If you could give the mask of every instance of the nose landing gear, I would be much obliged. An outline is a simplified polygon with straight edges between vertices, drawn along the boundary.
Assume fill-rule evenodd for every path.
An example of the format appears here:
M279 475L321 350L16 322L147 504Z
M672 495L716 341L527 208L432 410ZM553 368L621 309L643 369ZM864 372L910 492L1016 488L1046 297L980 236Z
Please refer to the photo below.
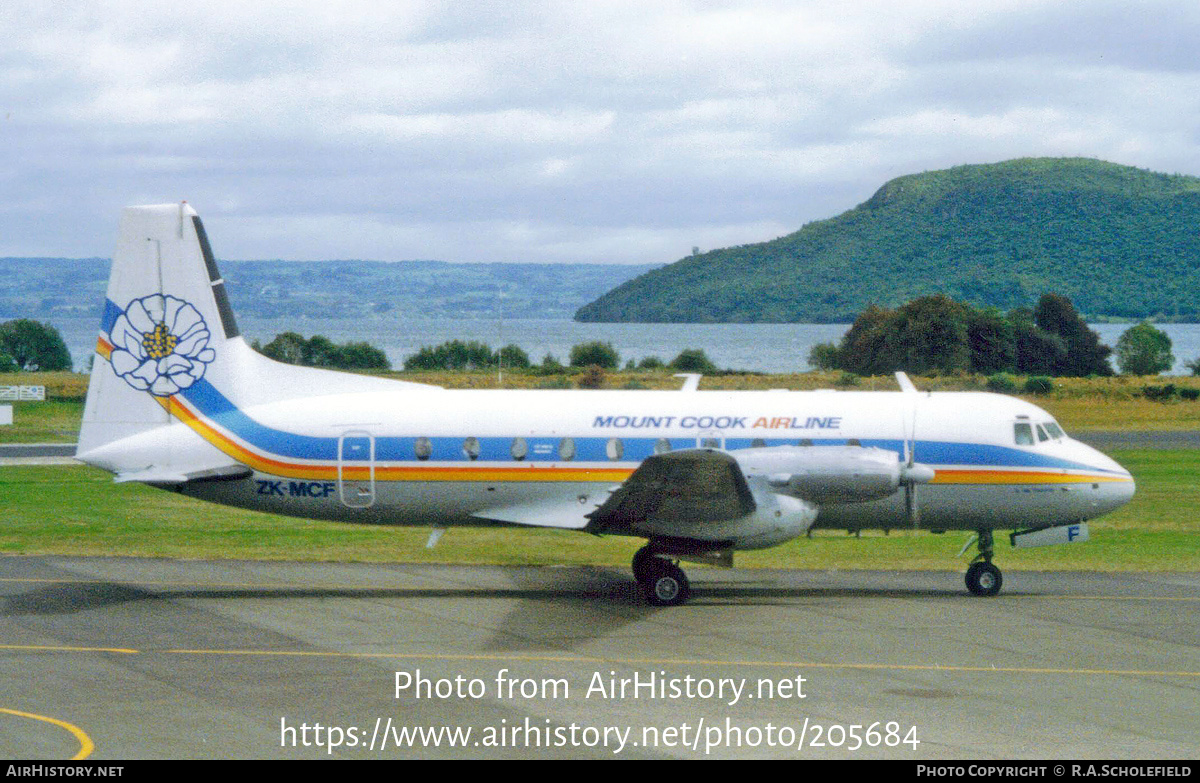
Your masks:
M999 568L991 562L994 553L992 531L988 529L980 529L978 533L977 543L979 551L966 573L965 582L968 589L971 593L981 596L993 596L999 593L1003 582L1002 574Z
M648 602L656 606L675 606L686 602L690 595L690 586L686 575L679 566L656 553L647 545L639 550L633 557L632 570Z

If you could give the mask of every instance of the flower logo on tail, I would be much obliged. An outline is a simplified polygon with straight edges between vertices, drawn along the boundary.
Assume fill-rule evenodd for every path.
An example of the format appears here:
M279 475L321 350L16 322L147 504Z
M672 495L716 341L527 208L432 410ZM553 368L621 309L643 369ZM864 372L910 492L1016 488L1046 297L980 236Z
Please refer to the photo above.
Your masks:
M133 300L116 320L109 333L112 350L110 360L115 373L134 388L161 397L167 397L191 386L202 378L208 364L215 359L215 351L207 346L211 335L203 318L194 306L173 296L156 294Z

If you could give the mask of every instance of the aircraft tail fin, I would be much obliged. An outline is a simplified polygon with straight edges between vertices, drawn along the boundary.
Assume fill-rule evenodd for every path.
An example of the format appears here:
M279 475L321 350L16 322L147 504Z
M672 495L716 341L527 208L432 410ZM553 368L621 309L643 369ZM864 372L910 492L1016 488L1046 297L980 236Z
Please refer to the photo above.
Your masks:
M184 203L126 208L122 214L79 439L78 453L83 457L103 445L170 424L169 398L204 378L225 343L239 335L238 329L200 219L189 205Z
M203 225L195 210L185 203L131 207L123 210L79 440L78 457L117 472L148 469L146 461L123 456L114 463L113 453L145 450L149 433L182 422L195 431L198 417L214 418L261 404L315 394L334 394L420 386L415 384L277 363L254 350L242 339ZM152 468L162 470L166 458L161 456ZM183 452L182 438L171 435ZM121 440L128 448L112 448Z

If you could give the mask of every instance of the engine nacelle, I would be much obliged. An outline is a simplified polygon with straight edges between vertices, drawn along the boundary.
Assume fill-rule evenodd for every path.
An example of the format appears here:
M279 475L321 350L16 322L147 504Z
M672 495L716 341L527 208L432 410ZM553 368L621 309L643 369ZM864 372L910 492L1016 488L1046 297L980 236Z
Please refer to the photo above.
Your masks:
M721 546L739 550L768 548L805 534L817 518L818 508L810 502L773 491L763 478L752 478L747 480L755 503L755 509L749 513L725 520L683 523L673 519L644 519L631 526L634 533L652 538L687 539L702 549L705 542L720 542Z
M905 468L895 452L875 447L846 446L796 447L783 446L739 450L732 453L747 477L760 476L778 491L818 504L866 502L890 496L899 489Z
M777 493L751 489L758 505L755 511L738 520L744 532L733 538L733 548L739 550L769 548L804 534L816 520L818 509L804 500Z

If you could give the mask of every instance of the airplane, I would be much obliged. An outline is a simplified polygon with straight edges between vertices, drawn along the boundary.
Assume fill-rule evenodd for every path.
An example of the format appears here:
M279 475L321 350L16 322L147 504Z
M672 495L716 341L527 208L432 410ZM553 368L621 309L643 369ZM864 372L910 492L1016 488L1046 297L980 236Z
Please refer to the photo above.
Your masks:
M691 593L681 560L731 567L733 552L772 547L819 529L974 531L977 551L964 579L971 594L987 596L1000 592L1003 573L993 562L995 530L1010 530L1014 547L1086 541L1087 521L1129 502L1136 488L1131 474L1107 456L1067 436L1049 413L1018 398L979 392L919 392L904 373L897 373L900 391L699 391L693 376L677 391L589 390L463 390L279 363L257 353L240 334L202 222L193 207L184 203L127 208L123 211L78 444L78 459L113 473L117 482L139 482L207 501L291 516L348 522L432 527L429 547L451 526L543 527L647 539L632 560L632 571L649 604L681 605Z

